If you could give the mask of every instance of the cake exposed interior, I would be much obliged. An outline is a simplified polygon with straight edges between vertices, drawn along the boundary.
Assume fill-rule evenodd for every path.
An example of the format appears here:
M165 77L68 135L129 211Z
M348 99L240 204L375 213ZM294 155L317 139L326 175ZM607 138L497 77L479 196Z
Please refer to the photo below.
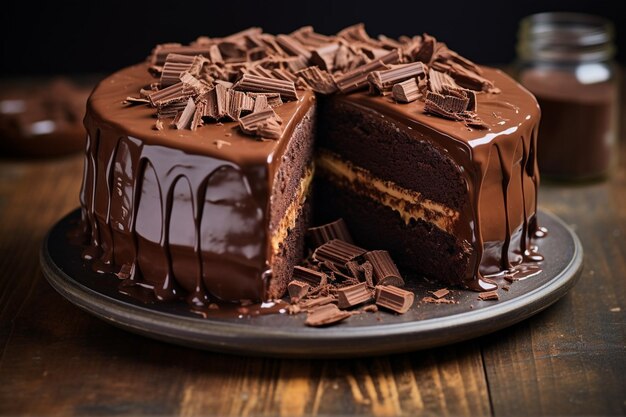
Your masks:
M124 69L103 80L90 97L85 124L89 134L81 199L83 222L90 239L85 255L97 270L116 272L125 285L143 287L162 300L185 298L192 305L202 306L212 301L260 301L282 297L305 248L305 235L309 226L343 217L358 245L388 250L400 266L440 282L479 290L495 288L486 276L512 270L539 255L532 253L531 237L538 229L535 218L538 180L535 153L539 109L533 96L500 71L476 66L427 35L396 40L369 37L359 24L329 38L304 27L289 35L271 36L255 28L224 38L200 38L189 46L167 44L156 47L148 62Z

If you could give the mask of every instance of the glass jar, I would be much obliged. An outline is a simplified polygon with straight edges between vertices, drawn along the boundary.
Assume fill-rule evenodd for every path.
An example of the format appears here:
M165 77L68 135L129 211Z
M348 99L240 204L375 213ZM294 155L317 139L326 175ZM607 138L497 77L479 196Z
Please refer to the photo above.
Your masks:
M616 163L617 151L616 146L618 111L618 72L614 62L613 25L605 19L591 15L572 13L542 13L529 16L521 21L518 36L516 71L518 81L536 96L542 111L537 147L537 157L542 177L569 180L595 179L605 177Z

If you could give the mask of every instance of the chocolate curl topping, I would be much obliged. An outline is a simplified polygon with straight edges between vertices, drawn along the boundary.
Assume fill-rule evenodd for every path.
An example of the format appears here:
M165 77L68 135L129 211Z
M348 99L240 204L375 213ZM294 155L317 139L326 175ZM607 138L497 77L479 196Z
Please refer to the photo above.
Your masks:
M365 89L369 84L372 94L392 95L397 102L406 103L422 99L427 112L435 116L461 121L468 126L486 128L476 113L476 96L472 91L495 93L500 92L490 80L483 77L480 67L448 48L446 44L427 34L410 38L405 36L395 40L381 35L376 39L370 37L361 23L344 29L335 36L327 36L316 33L311 26L301 28L290 34L274 36L262 32L260 28L251 28L223 38L200 37L189 45L170 43L156 46L149 58L149 72L159 80L140 92L141 97L126 99L127 104L148 104L156 108L158 119L174 118L167 126L194 130L207 122L225 120L237 121L251 113L260 113L280 105L285 101L298 100L297 89L310 89L320 94L351 93ZM269 117L262 120L242 124L242 133L276 139L282 135L281 120ZM191 97L196 108L189 120L189 111L194 107L187 102ZM427 94L426 83L434 94ZM266 97L257 101L259 93ZM465 110L459 110L467 100ZM165 128L162 120L159 128Z
M399 50L395 50L388 53L381 58L359 67L335 79L338 89L343 93L348 93L359 90L367 86L367 78L372 71L389 69L389 65L398 63L401 57Z
M348 243L353 244L353 240L343 219L340 218L335 221L321 226L309 228L308 231L310 242L313 248L316 248L334 239L338 239Z
M408 79L422 78L426 76L426 68L424 64L420 62L415 62L417 63L404 64L396 66L388 70L378 71L374 71L369 74L368 79L374 92L381 94L390 91L394 85Z
M291 81L287 81L279 80L247 74L244 74L242 78L232 87L237 90L261 93L278 93L283 100L289 101L298 99L294 83Z
M389 285L399 287L404 286L404 281L396 265L391 258L388 252L384 250L377 250L373 251L370 251L364 254L364 258L372 264L374 276L374 280L377 285Z
M408 103L412 102L416 100L420 97L420 93L418 85L415 79L410 79L403 82L394 85L392 89L392 97L397 101L403 103Z

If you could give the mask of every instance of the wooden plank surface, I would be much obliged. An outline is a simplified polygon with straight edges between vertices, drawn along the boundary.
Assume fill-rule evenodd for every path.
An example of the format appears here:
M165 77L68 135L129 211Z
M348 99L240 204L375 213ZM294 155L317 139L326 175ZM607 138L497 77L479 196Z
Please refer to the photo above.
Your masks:
M229 356L176 347L130 334L98 321L63 299L45 282L38 265L38 250L43 236L55 221L77 206L82 167L81 156L45 162L0 161L0 415L273 415L290 416L311 415L404 416L437 415L471 416L490 415L626 415L626 332L625 327L626 259L626 141L622 140L620 167L609 182L584 185L543 184L539 205L556 213L577 230L585 248L585 269L578 285L559 303L530 320L486 337L440 349L386 357L337 361L280 360Z

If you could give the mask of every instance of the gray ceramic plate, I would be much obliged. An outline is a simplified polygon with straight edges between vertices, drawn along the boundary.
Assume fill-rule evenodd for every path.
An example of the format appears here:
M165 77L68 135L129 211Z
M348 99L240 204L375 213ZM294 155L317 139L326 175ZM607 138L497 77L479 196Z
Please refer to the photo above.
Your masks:
M111 275L94 273L80 258L81 248L68 242L67 234L75 225L79 217L78 209L62 219L53 227L44 241L41 252L41 261L43 272L50 284L64 297L82 309L118 327L153 338L187 346L237 354L289 357L345 357L397 353L440 346L480 336L506 327L530 317L554 303L574 285L582 269L582 247L576 235L556 216L543 212L539 213L539 223L549 229L549 235L538 241L540 250L545 257L540 274L511 284L509 291L499 290L499 301L481 301L475 292L454 289L451 295L459 304L433 304L419 301L441 286L419 280L411 286L416 293L416 303L408 313L399 315L383 312L356 315L333 327L313 328L304 326L305 315L274 314L257 316L202 318L190 312L184 303L158 304L145 304L118 291L119 280Z

